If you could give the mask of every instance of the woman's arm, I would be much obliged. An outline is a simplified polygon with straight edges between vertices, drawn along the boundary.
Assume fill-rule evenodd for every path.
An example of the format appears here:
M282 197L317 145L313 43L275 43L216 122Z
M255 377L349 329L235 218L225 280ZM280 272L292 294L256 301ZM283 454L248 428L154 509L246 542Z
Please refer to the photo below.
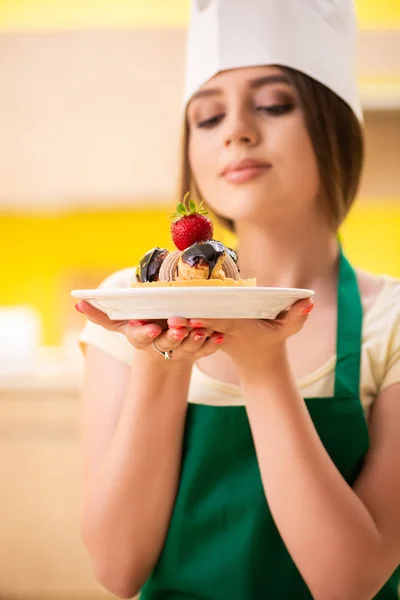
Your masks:
M158 360L156 366L145 352L137 351L132 369L98 349L89 346L87 353L86 371L83 400L84 478L84 493L82 523L82 536L90 555L95 573L100 582L113 593L121 597L130 598L138 592L152 570L163 544L173 507L179 476L181 450L191 369L188 363Z
M132 346L133 357L131 367L92 346L87 350L83 403L84 489L82 520L83 539L91 557L95 573L102 584L116 595L127 599L136 594L153 569L163 544L170 520L179 479L181 450L187 405L187 398L193 361L213 353L220 347L223 337L208 329L189 330L186 319L172 318L162 325L155 323L130 325L126 322L112 322L104 314L84 302L78 307L96 324L125 335ZM161 351L173 349L173 359L166 361L152 347L153 338Z
M315 598L319 600L368 600L373 597L393 573L400 560L400 384L387 389L376 401L371 424L371 446L364 469L353 490L344 480L326 451L315 429L304 402L297 389L289 368L286 354L283 350L271 364L258 369L254 363L250 369L243 368L240 374L264 488L271 512L287 548Z

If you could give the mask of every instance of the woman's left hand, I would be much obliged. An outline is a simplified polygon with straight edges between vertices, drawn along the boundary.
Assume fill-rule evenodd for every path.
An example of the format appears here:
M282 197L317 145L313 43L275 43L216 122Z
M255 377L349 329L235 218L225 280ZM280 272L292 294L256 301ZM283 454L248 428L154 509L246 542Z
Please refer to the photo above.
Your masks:
M289 309L281 313L273 320L239 319L223 319L219 320L205 319L189 319L189 327L204 327L224 334L223 350L240 366L253 363L259 359L264 363L268 363L269 359L273 359L284 348L286 339L301 330L314 306L314 302L309 298L297 302Z

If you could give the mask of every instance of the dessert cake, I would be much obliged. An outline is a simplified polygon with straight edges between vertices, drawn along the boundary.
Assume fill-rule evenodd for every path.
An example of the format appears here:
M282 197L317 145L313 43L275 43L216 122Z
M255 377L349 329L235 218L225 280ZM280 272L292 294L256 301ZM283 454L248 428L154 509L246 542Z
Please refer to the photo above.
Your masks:
M177 249L171 252L165 249L157 247L150 250L140 259L136 274L136 280L131 287L146 286L256 286L256 279L241 279L236 252L219 241L213 239L213 225L202 205L198 207L192 199L188 200L188 208L186 207L187 193L183 203L178 203L177 212L173 216L174 220L171 225L171 234L173 242Z

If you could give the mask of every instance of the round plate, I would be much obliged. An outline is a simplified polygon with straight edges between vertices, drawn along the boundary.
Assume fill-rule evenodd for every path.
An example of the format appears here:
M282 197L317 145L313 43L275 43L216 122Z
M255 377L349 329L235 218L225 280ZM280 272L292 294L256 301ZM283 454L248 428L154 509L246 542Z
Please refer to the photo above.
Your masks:
M267 287L199 287L191 288L187 287L161 288L130 288L74 290L70 294L75 298L85 300L108 315L111 320L152 319L164 319L174 316L186 318L225 318L274 319L282 311L288 308L296 301L313 295L314 291L306 289Z

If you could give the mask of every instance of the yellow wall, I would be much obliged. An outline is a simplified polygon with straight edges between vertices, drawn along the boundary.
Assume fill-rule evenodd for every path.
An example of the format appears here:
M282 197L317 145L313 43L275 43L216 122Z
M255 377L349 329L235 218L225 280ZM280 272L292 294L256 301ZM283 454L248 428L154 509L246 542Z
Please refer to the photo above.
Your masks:
M0 28L5 29L82 28L98 27L102 28L151 27L182 27L186 25L189 12L189 0L1 0L0 5ZM364 29L377 29L381 28L392 29L400 27L400 0L356 0L360 26Z
M72 214L23 216L4 215L0 217L0 236L3 252L0 260L2 288L0 303L6 305L29 303L39 310L43 320L44 336L43 343L52 345L60 343L64 329L68 324L64 316L73 311L74 300L69 296L70 289L82 287L94 287L109 272L135 264L143 253L155 245L172 248L169 233L169 217L171 209L163 209ZM376 273L385 272L400 277L400 202L377 202L370 204L359 204L352 212L342 231L344 246L351 261L358 266ZM232 237L225 237L226 243L233 244ZM217 229L216 236L223 239L224 235Z

